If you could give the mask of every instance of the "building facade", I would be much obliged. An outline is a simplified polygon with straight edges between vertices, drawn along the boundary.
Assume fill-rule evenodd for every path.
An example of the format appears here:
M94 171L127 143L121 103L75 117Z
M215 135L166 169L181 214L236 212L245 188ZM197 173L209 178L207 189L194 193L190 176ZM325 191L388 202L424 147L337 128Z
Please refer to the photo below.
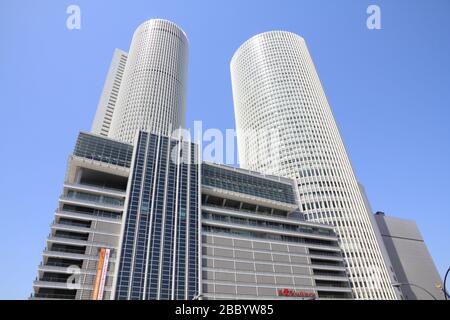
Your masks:
M401 290L403 299L410 300L429 300L435 298L439 300L445 298L442 290L437 287L442 284L442 281L417 225L414 221L387 216L381 212L377 212L374 216L395 273L397 281L397 285Z
M66 175L62 191L46 243L41 264L38 267L38 275L33 284L32 299L110 299L113 295L113 280L118 260L118 249L124 211L127 184L131 163L133 146L108 139L97 135L80 133L73 154L69 157Z
M329 106L303 39L289 32L269 32L255 36L240 47L232 59L231 68L240 158L243 169L202 162L199 146L172 135L173 130L184 126L186 91L188 42L185 33L170 21L156 19L145 22L135 32L129 54L119 50L115 52L99 104L91 133L80 132L73 152L69 158L64 183L33 288L31 299L153 300L160 299L392 299L404 297L395 292L391 282L421 284L431 290L430 283L439 280L420 234L411 224L394 222L377 215L379 229L374 227L369 203L357 182ZM407 298L424 298L409 285L401 293Z
M127 59L127 53L117 48L114 52L100 99L92 126L91 132L100 135L107 137L108 136L115 109Z
M304 40L298 35L283 31L274 31L257 35L244 43L235 53L231 62L231 74L238 142L239 159L242 167L263 173L284 176L296 179L299 192L299 205L309 221L324 223L335 226L339 237L339 241L343 250L354 294L357 299L396 299L396 295L391 283L387 269L374 233L369 211L366 207L348 156L320 81Z
M123 143L94 134L80 133L73 153L69 158L68 167L63 189L43 254L43 259L38 268L38 275L33 284L32 299L80 299L84 300L137 299L191 299L199 295L201 279L200 274L200 169L198 148L195 144L159 135L140 132L134 145Z
M200 232L200 218L199 214L200 196L200 169L198 147L194 144L158 135L141 132L137 140L131 172L126 205L127 210L123 222L120 250L120 261L115 283L115 299L124 300L136 299L143 300L166 300L171 299L181 300L192 299L199 294L200 282L199 268Z
M352 294L342 255L333 227L305 221L297 206L294 181L290 179L263 175L257 173L222 165L202 163L202 295L203 299L352 299Z
M172 22L158 19L154 19L145 22L138 27L133 36L119 92L108 137L132 144L139 130L170 136L173 130L184 126L186 107L186 100L188 61L188 41L184 32Z
M333 227L305 221L297 206L295 182L291 179L265 175L222 165L202 163L197 145L182 140L144 132L140 132L133 146L94 134L80 133L74 151L70 157L63 190L34 284L32 299L152 300L157 299L352 299L352 294L341 251Z

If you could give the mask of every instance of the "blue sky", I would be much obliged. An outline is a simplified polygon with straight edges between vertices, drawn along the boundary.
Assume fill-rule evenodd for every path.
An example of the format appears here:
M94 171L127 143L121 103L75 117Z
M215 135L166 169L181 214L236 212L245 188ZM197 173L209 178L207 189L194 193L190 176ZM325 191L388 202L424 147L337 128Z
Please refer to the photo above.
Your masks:
M364 184L373 209L384 211L389 215L412 219L418 223L441 275L450 264L450 184L450 26L448 19L450 4L448 0L418 1L345 0L240 1L104 1L72 0L68 1L0 0L0 145L2 174L0 180L1 219L0 248L0 299L20 299L28 297L62 187L67 159L80 130L89 130L114 48L128 49L134 29L146 19L163 18L173 21L185 30L190 40L190 50L187 125L191 126L194 120L202 120L205 128L234 128L234 119L229 68L229 62L235 50L246 40L257 33L277 29L288 30L299 34L305 38L331 105L358 178ZM371 4L380 5L382 14L382 30L367 30L366 25L366 8ZM82 13L81 30L69 31L66 27L66 8L72 4L79 5Z

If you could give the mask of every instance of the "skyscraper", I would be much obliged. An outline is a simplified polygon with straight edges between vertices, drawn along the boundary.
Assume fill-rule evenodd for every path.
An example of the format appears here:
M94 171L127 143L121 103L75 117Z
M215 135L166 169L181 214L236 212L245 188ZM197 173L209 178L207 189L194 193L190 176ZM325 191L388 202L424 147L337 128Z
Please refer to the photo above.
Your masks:
M166 135L170 135L172 130L184 126L186 103L187 69L188 59L188 41L184 32L172 22L158 19L153 19L145 22L138 27L134 34L116 104L109 134L111 138L132 144L139 130Z
M243 168L296 179L299 193L299 205L310 221L326 223L334 225L339 236L355 297L359 299L397 299L370 220L369 211L366 207L350 162L322 86L303 38L293 33L281 31L274 31L256 35L244 43L235 53L231 62L231 76L238 137L239 159ZM266 142L265 138L269 132L272 139Z
M264 173L213 164L201 164L199 146L171 135L171 130L183 125L187 47L185 34L172 23L164 20L150 20L141 25L135 33L129 56L120 50L115 52L91 133L80 133L74 150L69 159L63 188L33 289L32 299L191 299L195 298L354 299L394 299L395 295L370 220L369 206L358 186L335 123L303 40L294 34L283 32L266 33L251 39L239 49L232 61L233 83L238 129L249 130L247 135L238 134L240 156L244 166ZM266 132L276 133L274 141L263 140Z
M114 113L121 84L127 59L127 53L117 48L114 52L113 56L100 99L92 126L91 132L97 134L108 137L111 124Z

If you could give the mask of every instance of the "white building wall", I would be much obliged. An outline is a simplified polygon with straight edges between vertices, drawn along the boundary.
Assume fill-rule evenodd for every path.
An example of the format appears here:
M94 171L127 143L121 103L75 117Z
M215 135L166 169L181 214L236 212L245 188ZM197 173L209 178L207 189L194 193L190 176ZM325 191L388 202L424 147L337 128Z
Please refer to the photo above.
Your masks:
M128 56L127 62L109 135L111 138L130 143L134 142L135 136L139 130L165 135L169 135L174 128L183 127L185 119L188 52L188 41L184 32L173 23L165 20L154 19L145 22L138 27L134 34Z
M238 140L239 159L242 167L248 169L270 174L286 176L296 179L299 190L300 205L309 220L335 225L345 257L355 297L359 299L397 299L390 280L389 275L376 239L369 215L338 129L317 73L303 38L293 33L281 31L274 31L257 35L246 42L237 50L231 62L231 74Z
M119 49L115 49L105 82L101 97L97 107L95 118L93 122L91 132L97 134L104 136L108 136L118 96L127 59L127 53Z
M382 213L378 213L373 216L379 229L397 278L397 282L400 286L403 293L403 298L407 300L430 300L434 298L440 300L445 298L441 289L437 287L442 281L417 225L414 221L386 216Z

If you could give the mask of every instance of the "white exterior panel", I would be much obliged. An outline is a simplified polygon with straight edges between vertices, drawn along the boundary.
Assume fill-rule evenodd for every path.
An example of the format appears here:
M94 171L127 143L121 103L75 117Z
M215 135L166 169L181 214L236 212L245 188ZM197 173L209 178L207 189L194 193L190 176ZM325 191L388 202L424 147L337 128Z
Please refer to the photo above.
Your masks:
M354 173L330 107L304 40L296 34L282 31L274 31L257 35L246 42L237 50L231 62L231 76L238 137L239 160L243 168L270 174L285 176L296 179L299 193L299 204L310 221L333 224L336 228L345 257L355 297L359 299L397 299L375 235L374 230Z
M134 34L128 56L127 62L109 135L112 139L116 139L133 144L136 133L140 130L158 134L170 135L172 130L184 126L185 116L188 55L188 41L184 32L173 23L165 20L153 19L145 22L138 27Z
M117 101L118 96L127 59L127 53L117 48L114 52L113 56L106 79L100 100L98 104L96 114L92 126L91 133L98 134L104 136L108 136Z

